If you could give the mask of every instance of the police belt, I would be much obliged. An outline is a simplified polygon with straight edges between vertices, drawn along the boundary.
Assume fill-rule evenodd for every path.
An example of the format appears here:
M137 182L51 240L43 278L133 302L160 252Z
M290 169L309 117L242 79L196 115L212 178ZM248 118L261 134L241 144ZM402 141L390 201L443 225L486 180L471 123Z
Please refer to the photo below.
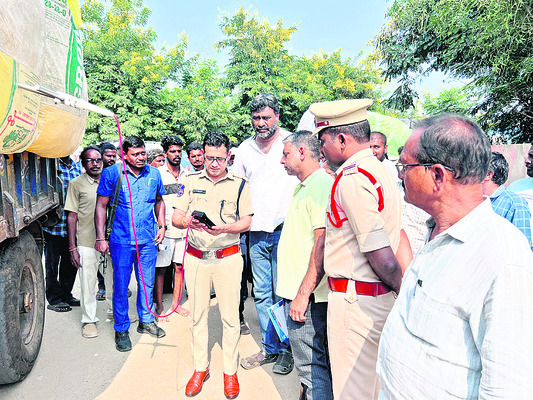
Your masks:
M392 290L380 282L371 282L353 281L355 284L355 290L358 295L377 296L385 294ZM328 283L328 287L333 291L346 293L348 285L351 280L343 278L338 278L328 277L327 281Z
M189 244L187 247L187 253L197 258L202 259L220 259L239 253L239 246L235 245L220 249L216 250L210 250L202 251L193 247Z

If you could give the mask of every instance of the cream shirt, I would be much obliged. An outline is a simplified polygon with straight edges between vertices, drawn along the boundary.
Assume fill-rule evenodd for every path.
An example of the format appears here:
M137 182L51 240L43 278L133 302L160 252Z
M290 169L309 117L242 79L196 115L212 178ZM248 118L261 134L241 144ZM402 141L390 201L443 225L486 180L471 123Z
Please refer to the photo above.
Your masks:
M448 229L438 235L420 250L405 274L399 295L384 327L380 343L377 369L382 385L381 400L416 399L529 399L533 392L533 319L530 314L533 309L533 257L525 236L508 221L493 212L490 200L486 200Z

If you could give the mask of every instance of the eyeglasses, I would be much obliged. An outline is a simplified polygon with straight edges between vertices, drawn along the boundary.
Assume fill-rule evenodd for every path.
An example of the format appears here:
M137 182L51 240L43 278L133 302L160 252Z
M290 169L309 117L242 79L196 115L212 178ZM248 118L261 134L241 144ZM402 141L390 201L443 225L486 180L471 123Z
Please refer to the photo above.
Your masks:
M213 162L216 160L218 164L219 164L223 163L227 161L227 158L225 157L219 157L205 156L205 160L212 163Z
M88 164L95 163L93 164L98 164L102 163L102 158L90 159L92 158L86 158L85 161Z
M423 166L427 168L438 163L421 163L407 164L403 164L399 162L398 161L395 165L398 172L400 174L404 173L406 168L408 167L412 167ZM449 171L453 172L455 171L451 168L443 165L444 168Z

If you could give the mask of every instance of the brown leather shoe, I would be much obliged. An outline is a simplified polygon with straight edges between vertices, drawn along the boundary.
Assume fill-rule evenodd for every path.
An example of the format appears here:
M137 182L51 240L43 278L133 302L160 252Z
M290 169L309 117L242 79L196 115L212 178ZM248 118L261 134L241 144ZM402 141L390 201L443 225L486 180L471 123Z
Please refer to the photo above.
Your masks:
M237 373L230 375L224 374L224 393L227 399L233 399L237 397L239 393L240 389L239 388L239 383L237 377Z
M209 367L204 371L199 372L195 370L195 371L190 379L187 383L185 393L187 397L192 397L196 395L201 391L203 384L209 377Z

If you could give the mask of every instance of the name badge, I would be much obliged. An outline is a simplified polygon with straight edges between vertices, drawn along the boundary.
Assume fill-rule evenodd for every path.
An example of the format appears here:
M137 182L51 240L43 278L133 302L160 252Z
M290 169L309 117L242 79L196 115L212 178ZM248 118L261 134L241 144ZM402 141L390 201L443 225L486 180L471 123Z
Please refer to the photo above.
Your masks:
M206 190L193 189L193 192L191 193L196 194L206 194Z

